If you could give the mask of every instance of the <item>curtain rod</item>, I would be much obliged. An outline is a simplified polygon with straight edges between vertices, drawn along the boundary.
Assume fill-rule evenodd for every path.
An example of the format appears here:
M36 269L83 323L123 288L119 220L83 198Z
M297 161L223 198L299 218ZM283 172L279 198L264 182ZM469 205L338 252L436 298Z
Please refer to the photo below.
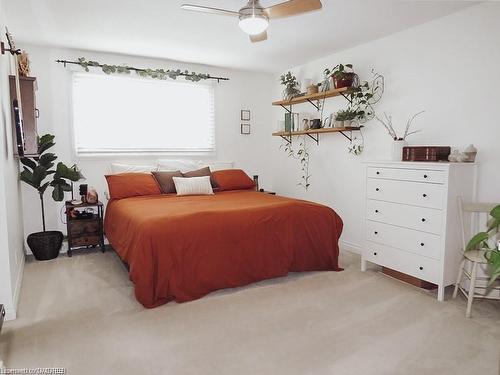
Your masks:
M119 66L104 64L88 61L72 61L57 59L55 62L64 64L65 68L67 64L78 65L84 67L90 66L91 67L98 67L102 68L113 67L118 69L122 68L125 70L134 71L140 73L146 73L155 70L148 69L138 68L127 66ZM224 77L212 76L209 74L200 74L184 72L178 72L167 70L165 72L174 72L176 76L193 77L197 77L201 76L205 79L217 80L217 82L224 81L228 81L231 79Z

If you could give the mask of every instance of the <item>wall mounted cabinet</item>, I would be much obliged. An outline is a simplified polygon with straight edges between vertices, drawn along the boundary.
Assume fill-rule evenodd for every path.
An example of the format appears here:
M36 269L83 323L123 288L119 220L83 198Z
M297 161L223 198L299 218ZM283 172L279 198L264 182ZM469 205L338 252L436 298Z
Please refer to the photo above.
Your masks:
M35 77L19 77L22 106L23 118L24 146L24 156L31 157L38 156L37 147L38 149L37 139L38 135L37 130L37 120L39 112L36 106L36 97L37 83ZM14 76L9 76L11 104L17 98L15 78ZM11 105L12 117L14 143L16 140L16 127L13 107ZM15 155L18 156L17 148L15 146L14 149Z

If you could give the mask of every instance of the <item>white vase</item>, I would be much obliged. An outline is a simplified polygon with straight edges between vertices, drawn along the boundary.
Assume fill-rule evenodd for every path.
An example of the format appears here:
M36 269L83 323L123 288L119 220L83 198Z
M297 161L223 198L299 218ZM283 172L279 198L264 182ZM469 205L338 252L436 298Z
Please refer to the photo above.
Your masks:
M403 147L407 146L408 144L406 141L402 140L394 140L392 144L392 160L395 161L401 161L402 157Z

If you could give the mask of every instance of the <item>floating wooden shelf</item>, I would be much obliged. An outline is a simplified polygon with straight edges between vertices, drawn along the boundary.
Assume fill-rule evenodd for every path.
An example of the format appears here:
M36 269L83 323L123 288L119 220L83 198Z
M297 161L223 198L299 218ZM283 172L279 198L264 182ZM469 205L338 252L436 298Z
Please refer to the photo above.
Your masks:
M316 94L305 95L294 98L290 100L284 100L276 101L271 104L274 106L282 106L282 107L309 102L339 96L344 96L349 94L357 90L356 88L339 88L341 89L336 89L318 93Z
M352 140L352 136L347 135L346 132L350 132L360 130L363 126L357 127L342 127L330 128L312 129L301 131L296 131L288 132L284 131L272 133L273 136L278 136L284 139L291 144L292 136L307 135L319 144L319 135L325 133L341 133L345 137L351 141ZM316 134L316 137L312 136Z
M358 130L363 127L342 127L330 128L312 129L301 131L296 131L288 132L284 131L272 133L273 136L288 136L305 135L310 134L329 133L342 132L347 131Z
M284 100L276 101L271 104L274 106L280 106L290 113L292 113L292 106L294 105L308 102L318 110L320 110L320 105L314 101L340 96L342 96L351 103L352 102L348 95L359 90L359 88L346 87L344 88L335 89L324 92L296 97L290 100ZM352 131L360 130L363 126L357 127L342 127L314 129L299 131L286 132L286 131L272 133L272 135L281 137L289 143L292 143L292 136L306 135L312 139L319 145L319 140L320 134L327 133L340 133L350 141L352 141Z

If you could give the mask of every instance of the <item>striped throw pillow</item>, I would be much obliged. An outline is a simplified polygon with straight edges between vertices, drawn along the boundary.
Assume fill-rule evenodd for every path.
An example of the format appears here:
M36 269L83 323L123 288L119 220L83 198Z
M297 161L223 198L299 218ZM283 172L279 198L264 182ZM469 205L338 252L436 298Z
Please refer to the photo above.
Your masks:
M210 176L204 176L202 177L187 177L189 178L181 177L173 177L173 179L177 193L177 195L214 195L210 180Z

